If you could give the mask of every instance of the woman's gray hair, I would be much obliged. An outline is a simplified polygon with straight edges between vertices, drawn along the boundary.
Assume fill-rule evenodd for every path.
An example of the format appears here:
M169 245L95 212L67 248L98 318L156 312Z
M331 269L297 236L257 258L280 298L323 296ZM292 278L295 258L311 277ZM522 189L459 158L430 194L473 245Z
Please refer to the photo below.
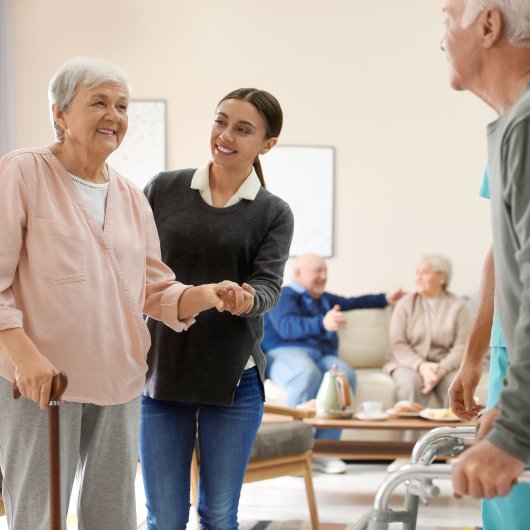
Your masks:
M446 282L444 285L444 289L448 290L447 289L450 283L452 276L452 265L450 260L446 257L440 254L426 254L421 257L420 261L424 262L429 264L435 272L440 272L446 274Z
M465 6L465 10L462 19L462 27L465 28L475 21L480 12L487 8L495 8L501 12L506 29L506 34L508 39L512 44L523 47L530 47L530 0L464 0Z
M55 121L53 113L53 105L57 106L62 112L67 111L74 97L79 85L85 85L91 88L106 83L122 86L129 96L131 89L129 78L126 72L109 61L90 57L74 57L63 64L51 79L48 94L51 120L53 125L56 139L61 144L64 140L64 132Z

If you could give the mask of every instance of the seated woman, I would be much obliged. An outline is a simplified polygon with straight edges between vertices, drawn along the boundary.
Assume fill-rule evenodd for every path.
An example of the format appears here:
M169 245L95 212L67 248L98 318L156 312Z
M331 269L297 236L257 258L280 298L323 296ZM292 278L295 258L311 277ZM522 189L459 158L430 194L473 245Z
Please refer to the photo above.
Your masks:
M433 391L444 408L448 405L448 388L461 362L471 320L470 310L465 301L447 290L451 277L451 263L445 256L433 254L422 257L417 266L416 277L417 291L403 297L395 306L390 323L390 337L391 349L388 361L382 369L394 379L396 386L396 401L409 400L426 405Z

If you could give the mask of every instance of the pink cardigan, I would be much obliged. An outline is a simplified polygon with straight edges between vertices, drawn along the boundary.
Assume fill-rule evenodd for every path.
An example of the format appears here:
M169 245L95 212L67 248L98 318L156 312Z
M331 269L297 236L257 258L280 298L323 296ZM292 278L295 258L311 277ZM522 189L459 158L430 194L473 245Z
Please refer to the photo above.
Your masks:
M142 192L111 168L103 231L88 212L66 170L48 148L17 150L0 159L0 330L22 327L38 348L58 369L66 371L70 382L64 398L69 401L109 405L124 403L141 394L147 369L146 355L150 345L150 336L143 318L143 313L163 322L177 331L186 330L194 319L179 320L177 302L187 286L175 281L173 272L161 262L159 239L150 207ZM12 382L15 368L0 348L0 376Z

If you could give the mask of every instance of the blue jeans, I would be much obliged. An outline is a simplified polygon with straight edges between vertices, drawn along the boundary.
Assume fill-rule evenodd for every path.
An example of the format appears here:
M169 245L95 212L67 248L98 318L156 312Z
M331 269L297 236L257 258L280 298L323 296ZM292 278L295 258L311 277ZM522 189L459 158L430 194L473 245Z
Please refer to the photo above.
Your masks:
M198 434L200 469L198 509L202 530L238 529L237 515L239 499L248 460L263 413L261 384L255 367L244 372L235 393L233 404L229 406L221 406L156 400L143 396L140 435L140 456L146 497L147 515L147 529L152 530L184 530L189 519L190 497L190 469L193 452Z
M280 347L272 349L266 352L267 364L267 376L274 382L287 391L286 405L292 407L315 398L322 382L324 373L330 370L335 363L347 376L353 393L355 393L356 377L354 370L336 355L324 355L316 348L298 347ZM321 439L340 439L341 430L335 429L316 429L315 437Z

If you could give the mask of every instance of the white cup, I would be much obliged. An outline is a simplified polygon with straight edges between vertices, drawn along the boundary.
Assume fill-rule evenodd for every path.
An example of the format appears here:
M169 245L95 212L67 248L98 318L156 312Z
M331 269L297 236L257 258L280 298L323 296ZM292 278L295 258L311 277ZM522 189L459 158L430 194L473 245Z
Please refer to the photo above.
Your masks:
M363 413L367 416L377 416L381 414L383 410L383 403L379 401L366 401L361 403L360 408L362 413Z

